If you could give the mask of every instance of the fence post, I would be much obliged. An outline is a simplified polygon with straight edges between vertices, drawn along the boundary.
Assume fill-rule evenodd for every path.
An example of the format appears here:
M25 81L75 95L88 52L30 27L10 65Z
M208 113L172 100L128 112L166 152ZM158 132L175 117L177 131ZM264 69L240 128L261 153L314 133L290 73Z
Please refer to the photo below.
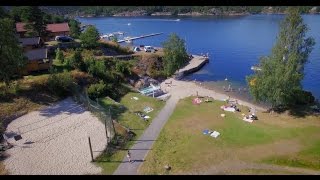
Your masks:
M106 133L107 143L109 143L108 131L107 130L107 119L108 118L104 117L105 123L105 131Z
M111 107L109 107L109 111L110 119L111 121L114 134L114 137L116 135L116 131L115 130L113 121L111 113Z
M89 145L90 151L92 162L94 162L93 154L92 149L90 137L88 136Z

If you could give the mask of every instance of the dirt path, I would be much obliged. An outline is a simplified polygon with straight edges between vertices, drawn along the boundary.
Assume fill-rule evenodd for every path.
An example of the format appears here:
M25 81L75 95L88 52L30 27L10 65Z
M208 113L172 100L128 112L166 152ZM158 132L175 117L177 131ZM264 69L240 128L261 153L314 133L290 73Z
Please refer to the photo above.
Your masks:
M96 166L90 162L91 160L88 142L88 136L92 137L91 138L94 155L96 157L103 151L106 145L106 139L104 129L104 125L95 117L81 106L77 104L69 97L53 106L37 111L35 111L18 118L9 124L5 133L10 138L9 142L15 146L7 151L10 157L3 161L10 174L25 175L31 174L36 175L84 174L100 174L101 168ZM22 139L15 142L13 136L21 133Z

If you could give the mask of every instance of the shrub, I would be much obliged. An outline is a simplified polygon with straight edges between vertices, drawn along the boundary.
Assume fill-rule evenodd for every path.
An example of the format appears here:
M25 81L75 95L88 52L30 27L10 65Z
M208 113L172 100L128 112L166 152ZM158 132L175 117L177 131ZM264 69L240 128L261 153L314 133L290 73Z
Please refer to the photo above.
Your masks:
M85 69L85 65L81 54L81 50L80 49L76 49L76 51L74 51L74 52L71 56L67 58L67 65L73 68L78 69L84 71Z
M95 76L99 77L100 79L104 79L105 77L105 75L107 71L106 65L105 65L104 61L96 60L96 59L92 57L85 59L86 68L87 72L92 75Z
M57 74L55 73L50 75L48 79L48 87L49 89L52 93L61 97L64 97L71 94L75 85L73 79L70 72L64 72L62 73Z
M71 71L71 75L75 82L82 87L85 86L87 86L89 84L95 83L96 80L90 75L88 73L76 70L72 70L74 71Z
M59 60L60 63L64 63L64 57L63 52L59 49L61 48L57 48L56 53L56 59Z
M106 94L106 84L102 81L98 82L100 83L90 85L88 89L88 95L90 99L95 100L97 98L101 97Z
M93 55L97 56L101 56L104 55L103 51L99 49L95 50L93 50Z

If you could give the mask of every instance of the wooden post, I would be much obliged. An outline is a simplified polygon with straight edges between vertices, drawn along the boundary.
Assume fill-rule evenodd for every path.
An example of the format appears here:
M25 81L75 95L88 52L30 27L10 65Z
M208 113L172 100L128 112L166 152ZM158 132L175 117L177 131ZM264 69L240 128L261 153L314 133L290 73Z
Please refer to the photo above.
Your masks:
M90 137L88 136L89 145L90 151L92 162L94 162L93 154L92 149Z
M107 128L107 119L108 118L104 117L105 121L105 129L107 141L108 144L109 142L109 140Z
M110 117L111 122L114 133L115 136L116 134L116 132L114 126L113 119L111 115L111 107L109 107L109 111ZM110 133L111 135L111 132Z

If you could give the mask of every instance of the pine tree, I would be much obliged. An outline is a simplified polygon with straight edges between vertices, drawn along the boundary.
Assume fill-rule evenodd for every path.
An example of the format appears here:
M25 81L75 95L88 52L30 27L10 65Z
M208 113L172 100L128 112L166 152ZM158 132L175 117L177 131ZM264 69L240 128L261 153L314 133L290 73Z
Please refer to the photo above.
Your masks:
M16 39L14 28L13 30L14 25L12 20L7 18L3 18L5 19L0 19L0 30L1 28L0 35L0 81L4 81L6 84L8 86L12 77L18 72L20 68L24 67L26 63L26 59L23 56L22 49L19 44L17 37Z

